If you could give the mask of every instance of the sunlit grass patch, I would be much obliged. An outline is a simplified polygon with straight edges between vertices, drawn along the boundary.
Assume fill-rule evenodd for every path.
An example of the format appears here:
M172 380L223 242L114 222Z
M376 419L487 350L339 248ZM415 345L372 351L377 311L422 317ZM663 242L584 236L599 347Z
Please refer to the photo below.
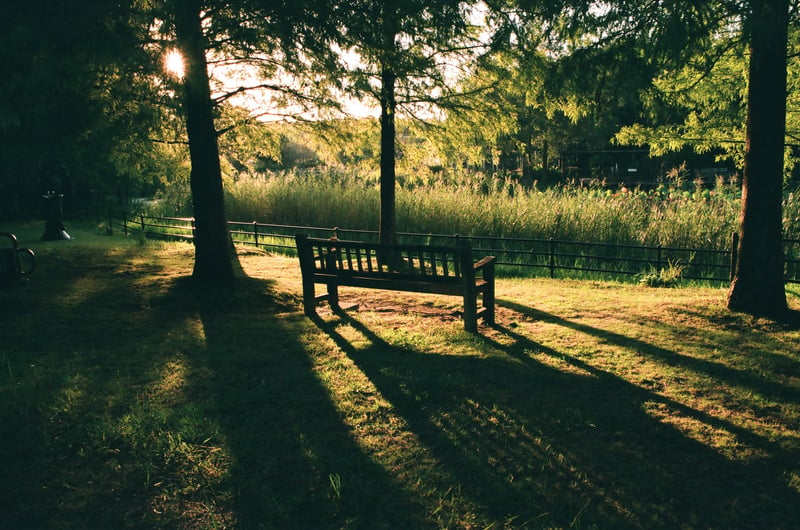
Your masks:
M697 418L683 413L662 402L647 402L645 406L645 410L660 421L682 432L688 437L716 450L727 458L745 461L767 456L765 452L742 441L731 431L721 427L708 424Z

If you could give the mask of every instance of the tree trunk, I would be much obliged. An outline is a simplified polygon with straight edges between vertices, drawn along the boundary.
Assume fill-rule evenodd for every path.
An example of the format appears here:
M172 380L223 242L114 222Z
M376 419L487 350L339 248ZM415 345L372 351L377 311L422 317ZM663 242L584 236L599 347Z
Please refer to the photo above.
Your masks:
M186 62L186 71L184 81L184 104L191 163L191 186L195 224L195 257L193 278L203 283L230 283L234 278L230 252L231 244L224 209L224 199L216 129L214 123L202 28L201 7L199 0L178 0L174 3L177 40Z
M381 108L380 124L381 128L380 183L380 216L379 239L380 243L396 243L396 212L395 189L396 182L395 163L395 142L396 138L395 119L396 102L395 97L395 87L396 75L390 66L382 65L381 78L382 83L380 100Z
M546 183L549 170L549 143L547 140L543 140L542 145L542 178Z
M785 137L787 56L788 0L763 0L759 2L751 1L752 11L748 22L750 34L750 60L746 142L738 259L728 296L727 304L729 309L755 315L779 317L787 313L787 306L784 282L784 260L782 236L782 193Z

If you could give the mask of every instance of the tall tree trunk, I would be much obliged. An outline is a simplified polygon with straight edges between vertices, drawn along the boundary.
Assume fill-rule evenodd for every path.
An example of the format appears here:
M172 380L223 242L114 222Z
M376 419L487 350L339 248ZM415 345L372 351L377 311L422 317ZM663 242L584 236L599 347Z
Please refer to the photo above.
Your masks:
M231 244L224 209L224 199L216 129L214 123L202 27L200 0L176 0L174 4L177 40L186 62L186 71L184 81L184 104L191 162L191 186L195 224L195 257L193 278L203 283L230 283L234 278L230 252Z
M752 9L749 21L750 41L750 57L746 144L738 259L727 302L728 309L763 316L782 316L787 310L784 280L784 260L782 236L782 193L785 137L788 9L788 0L762 0L758 2L751 1Z
M380 100L381 108L380 124L381 128L380 184L380 216L379 239L380 243L396 243L396 208L395 191L396 181L395 158L396 154L395 149L396 132L395 123L395 112L396 108L395 89L396 75L390 66L383 64L381 74L382 83Z

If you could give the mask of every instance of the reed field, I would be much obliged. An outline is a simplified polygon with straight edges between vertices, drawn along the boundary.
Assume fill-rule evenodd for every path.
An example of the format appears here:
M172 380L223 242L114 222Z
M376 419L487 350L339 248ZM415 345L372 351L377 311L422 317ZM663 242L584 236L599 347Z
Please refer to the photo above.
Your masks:
M398 232L405 242L451 242L454 235L470 237L479 255L497 255L501 274L568 278L630 280L672 285L677 281L727 283L731 267L731 256L739 223L741 190L736 178L691 182L673 171L655 186L646 189L618 186L613 189L599 186L579 187L568 183L549 187L523 186L513 178L473 173L454 180L438 175L411 179L398 175L396 191L396 212ZM380 216L380 193L377 176L363 171L305 170L225 181L227 214L241 243L272 245L277 249L293 249L291 239L300 225L316 235L333 236L332 228L338 227L345 238L375 238ZM787 282L799 281L800 248L800 201L794 192L786 192L783 207ZM187 191L173 186L148 214L170 216L191 216ZM260 236L253 236L253 222L269 225Z
M652 190L585 188L565 186L543 189L522 186L512 180L475 174L458 180L397 178L397 220L399 232L407 232L499 237L552 238L559 240L690 248L728 249L733 233L737 231L740 206L738 182L719 182L710 186L692 182L665 182ZM244 177L226 182L226 202L228 219L238 221L373 230L377 228L379 216L379 187L375 176L338 172L291 171L266 177ZM784 205L784 226L787 239L800 237L800 200L795 194L787 193ZM165 215L188 214L186 190L161 203L158 212Z

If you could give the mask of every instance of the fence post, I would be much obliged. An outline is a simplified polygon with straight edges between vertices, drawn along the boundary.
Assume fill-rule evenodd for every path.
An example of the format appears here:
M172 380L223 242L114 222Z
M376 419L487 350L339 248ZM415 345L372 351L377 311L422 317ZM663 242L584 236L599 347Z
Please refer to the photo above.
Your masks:
M554 278L555 262L555 241L551 236L549 239L549 264L550 278Z
M195 234L195 228L196 230L195 223L195 219L193 216L190 220L191 226L191 239L194 240Z
M657 247L657 263L656 270L659 271L662 269L662 246L660 243Z
M127 216L127 212L123 212L122 216L123 228L123 232L125 236L128 236Z
M735 275L738 259L738 253L739 233L734 231L732 239L732 244L730 262L730 281L733 281Z
M146 231L145 222L145 218L143 214L141 214L140 217L140 222L143 235Z
M253 221L253 225L254 243L256 248L258 248L259 244L258 237L258 226L257 221Z

